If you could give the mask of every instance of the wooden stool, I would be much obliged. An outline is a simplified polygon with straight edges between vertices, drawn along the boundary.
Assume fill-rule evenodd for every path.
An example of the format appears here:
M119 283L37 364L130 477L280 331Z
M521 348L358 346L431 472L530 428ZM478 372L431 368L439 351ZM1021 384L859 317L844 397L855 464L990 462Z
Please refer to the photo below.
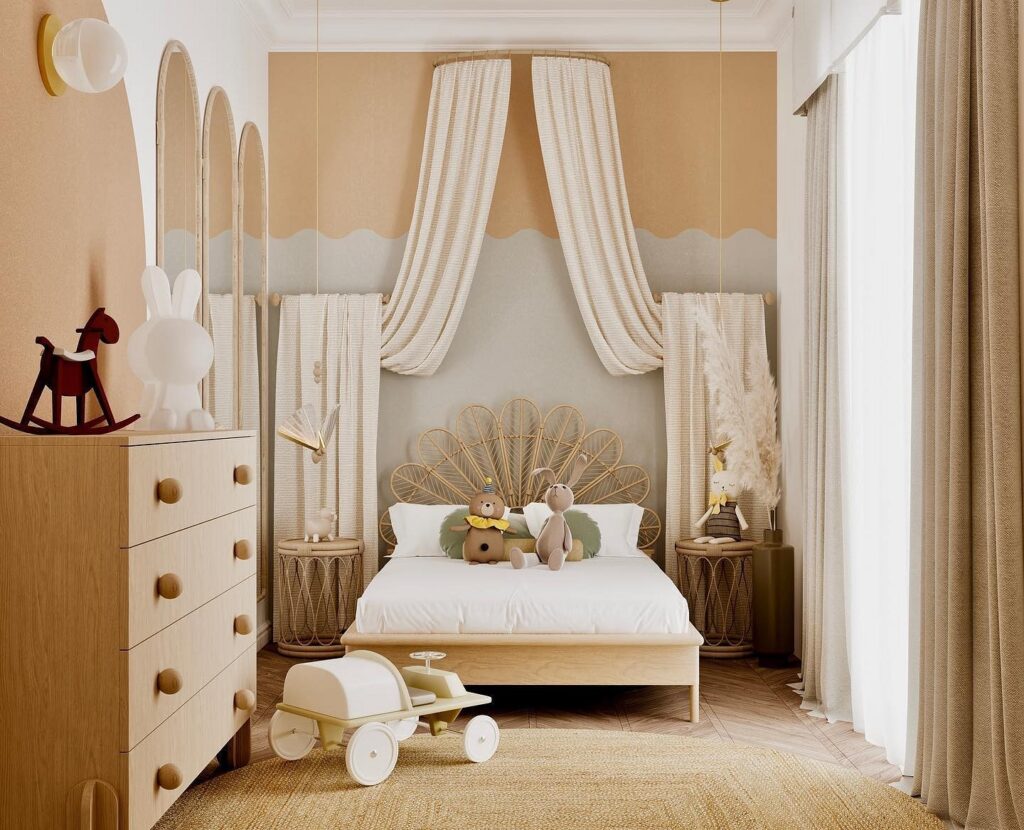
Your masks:
M281 630L277 645L279 652L288 656L320 658L345 655L345 648L340 642L341 633L354 621L356 601L361 583L363 544L356 539L338 539L313 543L298 539L280 541L278 551L282 581L280 618Z
M753 570L752 553L756 543L744 540L716 545L696 543L692 540L682 540L675 543L681 589L689 606L692 624L703 635L705 643L701 648L701 655L713 657L745 657L753 654Z

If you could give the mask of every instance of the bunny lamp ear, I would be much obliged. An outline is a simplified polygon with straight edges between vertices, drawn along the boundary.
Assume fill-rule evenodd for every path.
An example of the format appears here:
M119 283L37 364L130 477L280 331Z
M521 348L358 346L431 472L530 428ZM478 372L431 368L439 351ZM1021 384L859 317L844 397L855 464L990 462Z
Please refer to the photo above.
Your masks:
M142 290L147 304L147 313L149 318L170 317L172 312L170 285L166 274L161 267L149 266L143 271L141 279Z
M544 479L549 486L554 485L556 480L554 472L550 467L541 467L533 470L531 474L532 477L540 477Z
M198 272L192 269L188 269L181 272L176 279L173 288L173 305L172 312L174 317L193 320L202 289L201 277Z

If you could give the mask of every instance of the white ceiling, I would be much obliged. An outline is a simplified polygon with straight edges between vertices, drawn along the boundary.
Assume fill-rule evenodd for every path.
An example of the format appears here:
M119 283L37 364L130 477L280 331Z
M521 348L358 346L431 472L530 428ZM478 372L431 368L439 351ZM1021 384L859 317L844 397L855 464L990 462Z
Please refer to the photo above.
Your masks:
M719 3L709 0L320 0L320 48L325 51L440 51L499 48L551 48L632 51L708 50L718 48ZM729 0L722 7L725 48L732 50L771 50L790 20L792 0ZM248 11L275 51L312 51L315 39L316 0L237 0Z

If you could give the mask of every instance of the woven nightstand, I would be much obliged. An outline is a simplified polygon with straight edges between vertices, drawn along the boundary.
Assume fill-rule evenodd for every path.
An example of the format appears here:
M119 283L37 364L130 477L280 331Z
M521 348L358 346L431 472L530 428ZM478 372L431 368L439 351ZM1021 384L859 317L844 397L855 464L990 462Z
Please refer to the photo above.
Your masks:
M675 550L677 556L680 588L687 600L693 625L704 637L705 643L701 648L701 655L716 657L744 657L753 654L753 564L752 555L756 542L744 540L717 545L699 544L691 540L676 541Z
M327 657L345 655L345 648L340 642L341 633L354 621L356 601L362 576L363 543L353 539L338 539L314 543L297 540L283 540L277 545L282 583L280 620L281 626L277 647L282 654L298 657Z

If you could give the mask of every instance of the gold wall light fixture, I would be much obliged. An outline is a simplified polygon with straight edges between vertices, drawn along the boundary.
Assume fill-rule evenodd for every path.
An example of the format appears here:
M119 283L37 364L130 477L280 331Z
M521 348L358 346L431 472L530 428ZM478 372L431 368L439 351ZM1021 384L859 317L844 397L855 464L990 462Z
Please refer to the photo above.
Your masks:
M79 18L65 25L54 15L47 14L42 17L38 30L37 54L40 73L44 87L51 96L62 96L68 87L85 93L97 93L107 91L121 81L127 68L127 49L123 39L116 29L104 21L93 18Z

